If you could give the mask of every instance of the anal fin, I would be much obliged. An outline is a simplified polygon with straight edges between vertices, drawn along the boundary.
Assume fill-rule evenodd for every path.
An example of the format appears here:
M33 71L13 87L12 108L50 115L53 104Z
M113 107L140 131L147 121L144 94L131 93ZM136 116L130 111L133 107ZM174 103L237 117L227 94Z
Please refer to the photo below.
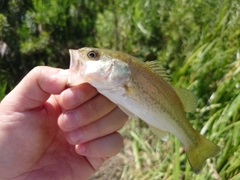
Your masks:
M149 126L151 129L161 140L166 141L169 139L169 133L168 132L157 128L153 126L149 125Z

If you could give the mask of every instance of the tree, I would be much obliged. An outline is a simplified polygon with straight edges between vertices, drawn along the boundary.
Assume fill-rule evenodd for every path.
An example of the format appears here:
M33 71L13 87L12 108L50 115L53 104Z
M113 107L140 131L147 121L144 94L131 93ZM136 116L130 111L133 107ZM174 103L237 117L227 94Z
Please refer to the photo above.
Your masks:
M40 65L46 65L64 68L67 68L69 63L69 48L79 48L83 46L93 46L95 42L95 22L98 12L101 12L104 6L108 4L108 0L92 2L85 0L65 0L61 1L49 0L28 0L20 1L11 0L5 1L0 5L0 41L8 46L8 51L0 58L1 76L1 84L7 82L9 90L31 69L35 66Z

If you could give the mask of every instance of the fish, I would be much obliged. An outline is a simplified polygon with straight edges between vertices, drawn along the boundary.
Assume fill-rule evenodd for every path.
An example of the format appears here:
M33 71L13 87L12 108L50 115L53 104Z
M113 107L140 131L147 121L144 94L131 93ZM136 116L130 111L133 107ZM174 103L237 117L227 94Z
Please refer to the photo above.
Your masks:
M168 76L165 70L158 61L143 62L132 56L122 52L113 50L85 47L77 50L70 49L70 62L68 82L68 86L76 86L83 83L88 83L97 89L99 93L103 95L113 102L129 116L135 119L139 118L147 123L150 127L161 139L166 141L170 133L177 137L181 142L183 146L192 169L195 173L199 173L203 167L207 159L216 156L220 151L220 147L204 137L193 128L186 116L186 112L193 112L197 106L197 98L190 90L179 88L174 88L171 84Z

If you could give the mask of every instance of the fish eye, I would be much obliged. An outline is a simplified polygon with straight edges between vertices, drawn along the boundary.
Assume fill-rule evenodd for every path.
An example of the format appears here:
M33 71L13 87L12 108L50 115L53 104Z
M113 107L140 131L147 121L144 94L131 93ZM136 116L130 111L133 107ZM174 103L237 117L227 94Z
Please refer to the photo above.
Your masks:
M91 59L96 59L98 56L97 52L93 51L89 51L91 52L88 52L87 56Z

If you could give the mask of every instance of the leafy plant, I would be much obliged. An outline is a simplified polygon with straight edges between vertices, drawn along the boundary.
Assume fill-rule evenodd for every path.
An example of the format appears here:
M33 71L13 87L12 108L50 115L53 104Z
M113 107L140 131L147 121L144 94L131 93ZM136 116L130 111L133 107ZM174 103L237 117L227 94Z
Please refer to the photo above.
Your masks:
M167 142L157 141L155 137L152 133L146 126L142 127L140 122L131 122L131 128L122 132L131 135L127 136L132 142L132 154L123 153L130 159L134 159L135 165L126 161L126 170L121 178L126 179L239 179L240 165L239 160L240 154L238 150L240 146L238 134L239 130L240 110L240 77L239 68L240 56L238 49L240 46L240 32L238 27L240 27L239 14L240 7L238 0L228 1L211 1L207 0L195 1L188 0L186 1L169 1L165 0L161 1L133 1L117 1L106 8L104 12L98 15L97 26L98 41L97 46L109 48L113 47L120 50L130 53L144 60L152 60L157 59L161 61L171 75L173 86L182 87L191 89L199 98L197 111L193 114L188 114L189 118L195 129L208 138L219 145L222 149L221 153L217 157L207 161L206 166L198 176L192 173L190 167L182 150L181 144L174 136ZM117 38L107 38L109 33L111 37L118 36ZM108 23L104 23L105 17ZM117 46L113 45L117 42Z
M240 165L239 160L240 154L239 150L240 146L239 134L240 126L240 55L239 51L240 45L240 6L238 0L222 0L218 1L204 0L145 0L115 1L105 0L101 1L73 0L56 1L52 0L28 0L18 1L11 0L0 2L0 43L7 43L7 49L0 59L0 99L35 65L44 65L67 68L69 61L68 48L79 48L83 46L93 46L119 50L138 57L141 61L152 60L160 60L171 77L173 86L191 89L199 97L197 112L188 115L190 121L196 130L220 146L222 150L218 156L207 161L206 165L199 175L194 174L186 160L186 156L180 143L175 137L171 136L169 142L163 142L154 135L142 121L132 121L121 131L125 140L125 146L120 157L124 160L123 170L119 179L226 179L239 179Z

